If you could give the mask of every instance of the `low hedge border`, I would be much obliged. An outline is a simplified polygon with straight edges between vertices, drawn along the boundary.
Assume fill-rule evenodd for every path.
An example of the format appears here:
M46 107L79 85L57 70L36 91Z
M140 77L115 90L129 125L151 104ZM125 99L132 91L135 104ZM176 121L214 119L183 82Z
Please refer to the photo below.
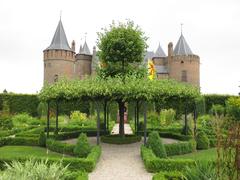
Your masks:
M63 154L74 155L74 151L73 153L75 146L76 145L60 142L61 141L57 141L53 139L47 139L46 142L46 146L49 150Z
M75 138L79 138L78 137L81 133L85 133L88 137L92 137L97 136L97 131L95 130L89 130L85 129L85 130L74 131L70 132L59 132L57 136L55 135L51 135L50 137L56 138L58 140L63 140ZM108 132L104 132L102 129L100 132L100 135L105 135L110 133Z
M64 179L67 180L88 180L88 174L85 172L80 171L76 171L72 172L73 171L67 171L64 175Z
M178 180L187 180L187 178L183 175L184 174L178 171L171 171L167 172L165 171L161 171L163 172L159 172L155 174L152 178L152 180L173 180L171 179Z
M183 171L188 166L190 167L195 165L195 161L190 159L170 159L166 158L166 159L161 158L157 158L152 151L152 150L144 146L141 146L141 156L143 160L145 167L146 168L148 172L152 172L167 171Z
M9 137L5 138L0 138L0 146L13 145L28 146L39 146L39 138L27 137Z
M195 151L196 151L196 142L194 140L190 140L190 141L175 143L170 144L166 144L164 145L166 150L167 156L179 155L184 154L191 153Z
M96 164L101 154L101 148L98 146L94 146L91 151L87 157L88 158L71 158L65 157L61 159L59 158L48 158L48 161L49 163L61 161L64 167L68 165L68 169L71 171L79 171L92 172L93 170L96 166ZM18 160L17 161L23 162L27 160L27 158L13 158L15 159L5 158L4 157L0 159L0 169L4 169L5 167L5 161L6 163L10 163L14 160ZM43 160L47 158L35 157L36 160Z
M118 135L109 135L105 136L101 136L101 141L105 143L114 144L128 144L135 143L141 141L141 136L131 135L126 135L123 137L122 137Z

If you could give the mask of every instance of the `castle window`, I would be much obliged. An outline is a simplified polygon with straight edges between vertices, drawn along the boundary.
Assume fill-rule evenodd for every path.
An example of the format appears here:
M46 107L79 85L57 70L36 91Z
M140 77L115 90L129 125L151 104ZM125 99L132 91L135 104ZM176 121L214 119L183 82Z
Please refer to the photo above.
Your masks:
M181 64L185 63L183 62L185 61L181 61Z
M46 63L44 63L44 67L46 68Z
M58 80L58 75L56 73L54 76L54 82L57 82Z
M182 71L181 80L183 82L187 82L187 71L185 70Z

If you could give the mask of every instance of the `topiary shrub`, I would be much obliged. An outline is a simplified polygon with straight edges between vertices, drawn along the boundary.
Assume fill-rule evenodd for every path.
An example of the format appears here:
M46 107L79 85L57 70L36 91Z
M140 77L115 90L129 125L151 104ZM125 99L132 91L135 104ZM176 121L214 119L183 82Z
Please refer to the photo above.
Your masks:
M39 139L39 146L46 147L46 137L45 132L41 131L43 132L40 132Z
M77 143L74 149L74 154L82 158L84 157L88 157L86 156L90 153L91 149L90 145L87 138L86 134L83 133L82 132L78 138Z
M158 132L154 131L150 133L148 138L147 145L148 148L151 148L155 155L160 158L166 158L167 156L165 148L159 135Z
M209 144L210 144L209 140L206 134L202 131L201 131L197 133L196 139L197 145L197 149L201 150L202 149L207 149L209 148Z

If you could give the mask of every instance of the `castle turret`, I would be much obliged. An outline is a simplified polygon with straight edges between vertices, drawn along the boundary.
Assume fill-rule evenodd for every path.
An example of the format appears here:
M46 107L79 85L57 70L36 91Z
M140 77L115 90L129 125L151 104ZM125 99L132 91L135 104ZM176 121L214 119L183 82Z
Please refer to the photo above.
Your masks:
M76 71L77 73L75 74L77 78L79 78L81 79L85 77L86 76L91 75L92 56L87 44L85 40L85 42L83 46L80 46L80 49L78 54L76 54Z
M181 33L180 37L174 49L172 58L171 57L167 58L169 59L169 67L170 65L169 73L169 77L176 80L189 83L198 87L200 86L200 69L199 71L200 64L200 60L199 56L195 55L190 48L190 47L186 41L182 33ZM171 56L172 54L171 50L169 50L169 56Z
M160 42L158 46L158 47L152 59L154 63L157 75L158 80L159 79L163 79L168 78L168 70L167 57L160 44Z
M68 43L67 39L62 23L61 19L60 19L51 43L50 46L43 51L44 55L44 82L51 83L52 83L63 77L70 78L70 79L74 77L74 69L75 53L73 49L71 49Z

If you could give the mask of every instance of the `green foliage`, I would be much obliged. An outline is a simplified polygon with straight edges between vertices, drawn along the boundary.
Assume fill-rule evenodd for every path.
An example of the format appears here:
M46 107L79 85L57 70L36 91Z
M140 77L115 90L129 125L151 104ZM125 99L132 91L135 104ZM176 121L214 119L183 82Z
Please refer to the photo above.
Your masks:
M46 137L45 132L42 131L39 136L39 146L45 147L46 145Z
M36 118L30 116L30 115L26 113L22 113L20 114L19 114L12 116L12 121L14 126L17 127L26 127L30 125L39 125L44 123L44 122Z
M174 121L176 113L173 109L163 109L162 111L161 109L160 116L160 122L161 126L165 126L170 125Z
M39 143L38 138L30 137L8 137L0 139L1 143L0 141L0 144L9 145L19 145L34 146L39 146Z
M62 99L85 99L87 98L101 100L105 99L114 100L122 99L127 100L156 100L160 101L164 99L170 101L168 102L180 103L184 100L188 100L190 102L195 100L193 99L199 95L199 90L192 86L185 83L180 83L176 81L172 80L152 80L141 78L134 76L128 76L124 78L127 83L123 82L121 77L115 77L113 78L109 77L104 79L96 77L90 77L80 81L78 80L66 81L68 80L60 80L56 83L49 85L44 86L39 95L41 100Z
M65 172L64 176L64 180L88 180L88 174L86 172L78 171L69 171Z
M141 149L141 156L144 162L145 168L150 172L169 171L184 171L187 166L191 167L195 165L195 161L190 159L171 159L157 158L154 154L152 150L146 147L142 146Z
M209 112L212 107L214 104L218 104L224 106L225 108L226 104L225 104L227 99L231 97L237 97L235 96L227 95L211 94L206 94L208 95L204 95L206 106L206 112Z
M101 136L101 141L105 143L114 144L128 144L135 143L141 141L141 136L131 135L126 135L122 137L123 136L115 135L110 135L106 136Z
M14 161L10 164L5 164L7 168L6 169L5 171L0 172L1 180L8 180L12 179L25 180L39 179L44 180L54 179L58 180L62 180L64 179L64 175L67 169L67 165L65 168L61 163L53 163L49 164L48 160L43 161L36 161L32 159L29 159L31 160L27 160L24 164L20 163L22 162Z
M150 133L148 139L147 143L147 147L152 149L152 150L156 156L162 158L166 158L167 156L165 148L159 135L158 132L154 131Z
M5 100L3 100L2 107L2 109L1 114L7 116L10 114L10 109L7 101Z
M7 93L0 94L0 111L2 108L3 110L3 104L1 104L2 101L2 103L7 102L11 114L20 113L27 113L34 116L37 116L37 107L39 103L38 97L35 95L17 94L8 93Z
M86 134L83 133L82 132L78 138L77 143L74 149L74 154L78 156L79 157L88 157L86 156L90 153L91 149L90 145L87 138Z
M197 119L197 122L203 126L201 127L204 127L211 126L212 118L210 115L201 115L203 116L199 116Z
M70 120L72 121L79 122L77 123L81 124L87 120L87 114L86 113L82 113L79 111L74 111L72 112L71 112L70 116Z
M215 104L214 104L210 110L210 113L213 115L221 116L225 114L225 109L223 105Z
M60 141L57 141L53 139L47 139L46 143L46 147L50 150L54 152L57 152L63 154L74 155L74 151L75 145L64 143Z
M196 109L198 115L204 115L206 112L206 108L205 97L203 96L199 96L199 97L195 99Z
M210 144L209 140L206 134L202 131L201 131L197 133L196 138L197 145L197 149L201 150L202 149L207 149L209 148L209 144Z
M157 173L153 176L152 180L187 180L183 174L182 172L176 171L166 171L164 172L162 171Z
M226 103L227 107L226 107L228 115L232 117L235 121L240 121L240 97L232 97L228 99Z
M37 109L38 115L40 118L47 115L47 103L43 102L40 102L38 105Z
M101 70L104 72L105 76L125 75L132 71L130 70L136 71L138 64L132 64L138 62L138 63L142 62L144 57L145 53L147 47L146 40L147 39L142 31L139 27L134 25L133 21L127 21L127 23L119 23L117 26L114 22L110 25L109 29L105 28L103 32L98 32L98 38L97 45L99 49L98 54L102 62L102 66Z
M8 130L13 128L13 124L10 116L6 115L2 115L1 117L0 115L0 130Z
M196 166L192 167L187 167L185 172L184 174L187 178L189 180L213 180L217 179L216 167L215 166L212 162L201 161L196 163Z
M187 142L181 142L177 143L167 144L164 145L166 150L167 156L179 155L184 154L191 153L195 151L196 151L196 142L193 140L191 140Z

